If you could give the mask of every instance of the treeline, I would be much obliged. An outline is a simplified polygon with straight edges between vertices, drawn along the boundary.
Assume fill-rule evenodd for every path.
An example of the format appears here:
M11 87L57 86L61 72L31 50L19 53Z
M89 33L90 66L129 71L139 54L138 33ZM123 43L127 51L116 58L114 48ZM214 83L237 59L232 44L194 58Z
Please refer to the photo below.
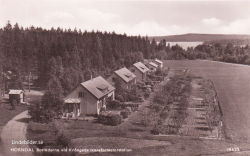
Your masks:
M204 44L196 46L195 48L189 48L186 50L181 47L177 45L170 47L169 45L165 46L163 45L166 45L166 40L161 40L163 41L160 41L157 47L158 47L158 51L156 56L157 56L162 59L172 59L174 60L187 59L191 60L196 59L205 59L219 61L233 63L250 65L250 48L247 44L245 45L240 45L234 44L228 41L226 42L227 41L215 42L217 41L205 42Z
M250 65L250 48L248 45L242 46L238 46L231 43L228 43L225 45L218 43L215 43L211 44L206 44L200 45L195 48L195 50L203 56L203 59L212 59L212 60L225 62L241 64Z
M0 53L3 55L1 65L3 65L3 70L7 71L8 70L16 71L20 75L28 75L30 71L38 76L37 86L38 85L47 89L54 87L50 85L59 85L55 88L61 88L65 94L65 92L69 91L81 82L93 76L99 75L108 76L113 70L123 66L130 66L135 62L143 59L154 57L154 53L157 43L151 44L147 37L121 35L113 33L103 32L83 32L77 29L71 30L72 29L51 28L50 30L34 27L25 28L21 27L16 23L13 27L9 22L4 28L0 29L0 37L1 41L0 48Z
M239 46L249 45L250 43L250 39L227 39L223 40L214 40L203 42L206 44L213 44L220 43L222 45L226 45L230 43L234 45Z

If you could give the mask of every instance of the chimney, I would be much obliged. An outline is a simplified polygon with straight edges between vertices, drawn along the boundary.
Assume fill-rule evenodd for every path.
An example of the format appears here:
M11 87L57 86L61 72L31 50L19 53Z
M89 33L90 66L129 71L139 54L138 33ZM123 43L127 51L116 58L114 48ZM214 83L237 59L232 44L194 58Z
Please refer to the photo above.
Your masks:
M93 79L92 70L90 73L90 80L92 80Z

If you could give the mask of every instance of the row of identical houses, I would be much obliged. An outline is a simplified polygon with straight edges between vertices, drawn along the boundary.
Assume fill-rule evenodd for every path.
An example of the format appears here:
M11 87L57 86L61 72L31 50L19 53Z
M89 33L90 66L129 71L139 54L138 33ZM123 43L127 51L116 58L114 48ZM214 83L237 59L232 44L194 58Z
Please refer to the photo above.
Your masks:
M115 99L115 87L113 87L116 79L119 79L123 88L127 89L131 89L132 86L138 82L142 82L146 81L148 72L153 72L157 70L157 68L163 68L163 62L157 59L153 61L147 63L147 66L141 62L134 63L132 67L128 69L124 67L113 72L113 74L106 80L100 76L93 78L80 84L71 92L64 98L64 107L63 111L67 118L69 117L76 118L80 116L101 114L100 113L103 108L105 111L107 101L111 101Z
M138 82L143 82L147 80L147 75L149 72L153 72L158 69L163 67L163 62L157 59L153 61L144 63L140 62L134 63L132 67L128 69L124 67L113 72L113 73L106 81L103 77L99 76L79 84L77 87L64 98L64 106L63 110L64 114L71 114L73 119L74 118L81 116L99 114L101 110L106 108L107 101L111 101L115 99L115 89L114 85L115 83L115 79L119 79L123 88L127 89L131 89L132 86ZM11 89L9 92L9 99L12 103L14 99L18 103L24 103L24 90L15 90Z
M77 87L64 98L64 106L63 111L67 118L68 117L76 118L80 116L101 114L100 113L103 108L105 111L107 101L111 101L115 99L115 89L114 85L116 79L119 79L123 88L127 89L131 89L132 86L138 82L142 82L146 81L148 72L153 72L157 70L157 68L162 68L164 63L156 58L154 61L147 63L147 66L141 62L134 63L132 67L128 69L124 67L113 72L113 73L106 81L103 77L99 76L79 84Z

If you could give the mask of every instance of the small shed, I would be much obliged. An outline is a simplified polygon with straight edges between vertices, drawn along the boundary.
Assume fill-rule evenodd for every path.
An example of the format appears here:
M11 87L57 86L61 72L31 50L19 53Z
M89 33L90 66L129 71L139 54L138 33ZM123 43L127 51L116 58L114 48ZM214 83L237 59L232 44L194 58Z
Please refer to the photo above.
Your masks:
M13 104L14 100L18 103L24 103L24 91L23 90L11 89L10 88L9 95L9 100L11 104L12 102Z

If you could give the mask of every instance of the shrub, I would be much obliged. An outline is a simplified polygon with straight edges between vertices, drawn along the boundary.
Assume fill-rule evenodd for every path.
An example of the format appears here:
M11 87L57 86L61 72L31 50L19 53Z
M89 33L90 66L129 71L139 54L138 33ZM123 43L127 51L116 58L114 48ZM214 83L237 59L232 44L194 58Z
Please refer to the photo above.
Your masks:
M116 114L114 115L112 115L109 117L108 124L114 126L121 124L122 118L120 115Z
M139 101L139 96L136 95L131 93L128 93L127 96L127 101Z
M48 110L41 108L39 104L34 105L36 106L30 106L28 112L31 117L31 120L37 122L43 123L47 123L53 120L57 115L57 113L56 113L52 110Z
M61 133L61 135L60 133L57 137L57 141L56 139L57 142L57 145L59 145L63 147L68 147L70 143L70 139Z
M148 98L150 94L151 93L145 92L144 95L145 98Z
M165 111L161 113L160 116L161 119L166 119L168 115L168 112L165 112Z
M111 109L116 109L120 108L121 104L120 101L116 100L112 100L114 101L110 101L107 105L108 108Z
M125 103L121 105L122 107L122 108L126 109L124 108L131 109L131 111L137 111L139 106L140 105L136 103L132 103L126 104Z
M97 119L99 123L103 123L103 124L107 123L107 120L106 115L101 114L97 116L99 117Z
M162 110L163 107L160 105L156 104L152 104L151 107L154 111L159 112L161 110Z
M120 114L123 118L123 119L128 118L129 114L129 112L125 111L121 111Z
M122 119L121 115L117 114L100 114L98 117L98 122L99 122L103 124L115 126L121 124Z
M128 117L131 113L131 108L129 109L130 108L126 108L126 109L120 112L120 114L124 119L127 118L128 118Z
M164 97L161 95L157 94L154 98L153 101L156 103L163 105L165 102Z
M122 95L116 94L115 99L122 102L125 102L125 99Z
M156 125L150 132L151 132L151 134L155 135L159 135L160 134L159 129Z

